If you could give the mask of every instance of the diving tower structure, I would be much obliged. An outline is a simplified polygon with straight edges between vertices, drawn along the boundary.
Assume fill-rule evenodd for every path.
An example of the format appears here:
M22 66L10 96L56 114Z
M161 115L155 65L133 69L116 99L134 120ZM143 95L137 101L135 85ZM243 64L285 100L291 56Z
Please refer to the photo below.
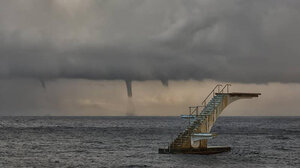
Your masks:
M189 115L181 115L181 117L189 120L189 124L187 128L182 132L169 144L167 148L160 148L158 153L165 154L174 154L178 153L195 154L213 154L230 151L231 147L217 146L208 146L207 143L209 139L216 137L216 134L210 132L213 126L217 119L221 114L224 109L230 104L235 101L241 99L250 99L258 96L262 93L253 93L233 92L229 92L229 88L232 84L225 84L224 86L218 83L208 95L202 102L199 106L193 106L189 107Z

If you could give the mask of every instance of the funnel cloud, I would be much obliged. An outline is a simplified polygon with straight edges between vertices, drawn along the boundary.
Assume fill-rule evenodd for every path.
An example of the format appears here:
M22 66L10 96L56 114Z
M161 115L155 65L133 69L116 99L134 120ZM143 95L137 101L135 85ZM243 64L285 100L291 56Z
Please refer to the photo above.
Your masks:
M44 80L42 79L38 80L40 81L42 88L46 90L46 84Z
M127 94L129 98L132 97L132 82L133 81L129 80L124 81L126 82Z
M168 85L168 80L161 80L163 86L168 87L169 83Z

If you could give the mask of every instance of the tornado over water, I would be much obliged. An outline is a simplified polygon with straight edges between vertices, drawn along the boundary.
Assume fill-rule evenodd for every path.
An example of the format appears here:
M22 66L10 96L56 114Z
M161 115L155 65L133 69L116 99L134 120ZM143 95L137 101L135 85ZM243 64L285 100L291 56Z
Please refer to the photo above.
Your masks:
M131 97L128 97L127 108L126 115L129 116L135 116L136 114L135 115L136 112L134 103Z
M42 88L46 90L46 84L44 80L43 79L39 79L40 83L42 87Z
M129 98L132 97L132 81L130 80L125 80L126 84L127 92L127 94Z
M161 81L163 86L168 87L169 83L168 85L168 80L162 79Z

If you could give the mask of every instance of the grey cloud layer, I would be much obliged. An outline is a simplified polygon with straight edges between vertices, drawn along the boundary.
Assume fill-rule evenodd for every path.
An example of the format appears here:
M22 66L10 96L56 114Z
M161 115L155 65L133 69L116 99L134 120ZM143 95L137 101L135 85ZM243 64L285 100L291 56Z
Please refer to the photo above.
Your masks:
M120 79L129 80L170 79L174 80L187 79L194 79L198 80L207 79L242 82L300 82L300 63L300 1L296 0L227 0L223 1L217 0L180 0L146 0L108 0L104 1L84 0L72 0L68 1L58 0L27 0L21 1L1 0L0 5L0 78L26 77L47 79L52 78Z

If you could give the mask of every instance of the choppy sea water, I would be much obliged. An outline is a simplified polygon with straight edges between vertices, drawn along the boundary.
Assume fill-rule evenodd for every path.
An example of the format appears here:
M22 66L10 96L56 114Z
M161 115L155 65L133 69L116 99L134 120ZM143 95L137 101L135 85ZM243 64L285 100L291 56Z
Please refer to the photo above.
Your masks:
M209 142L210 145L225 145L233 147L230 152L214 155L158 154L158 147L166 147L169 142L180 132L187 126L187 122L177 117L0 117L0 167L104 167L203 167L201 168L210 167L279 167L300 167L300 117L220 117L213 128L212 132L219 133L217 137Z

